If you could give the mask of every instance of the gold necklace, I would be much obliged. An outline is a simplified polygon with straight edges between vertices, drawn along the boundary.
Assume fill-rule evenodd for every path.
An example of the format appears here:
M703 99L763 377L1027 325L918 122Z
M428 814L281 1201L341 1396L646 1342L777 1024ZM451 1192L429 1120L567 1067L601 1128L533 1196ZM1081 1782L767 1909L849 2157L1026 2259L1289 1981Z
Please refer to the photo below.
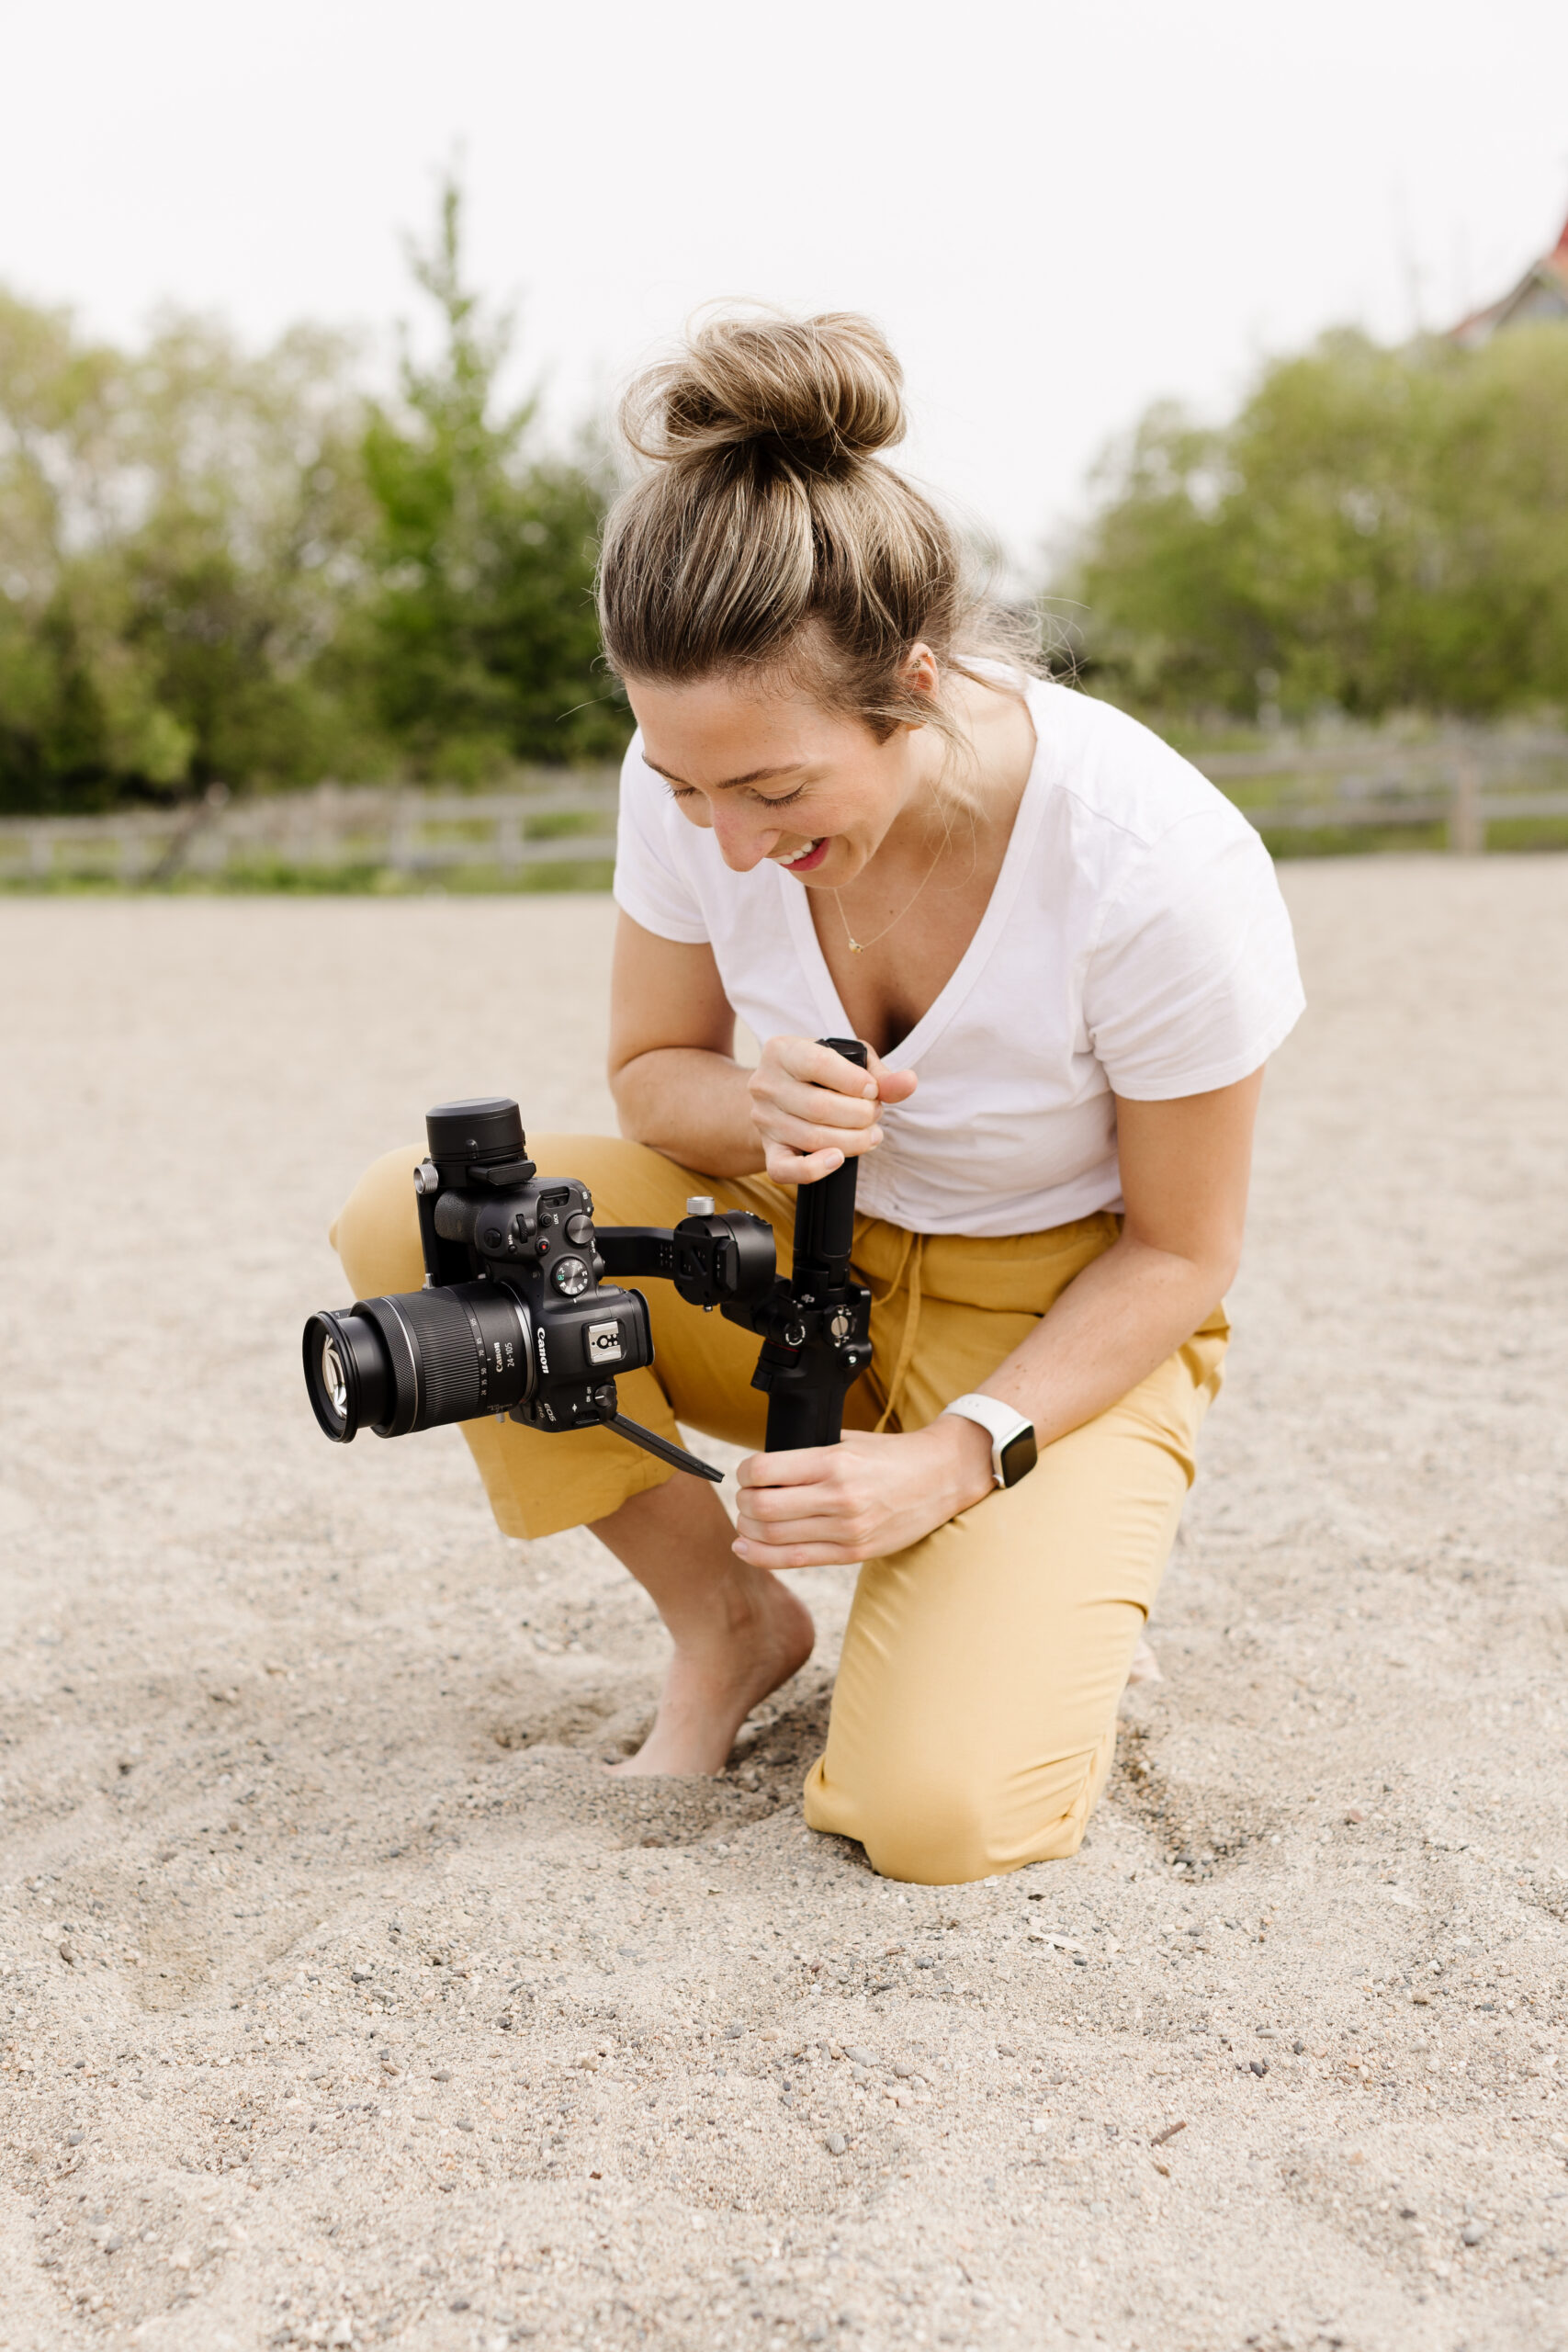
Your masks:
M833 893L851 953L859 955L878 943L908 913L931 879L946 846L945 842L940 848L912 897L886 926L868 941L858 940L854 935L843 909L840 890L834 888Z

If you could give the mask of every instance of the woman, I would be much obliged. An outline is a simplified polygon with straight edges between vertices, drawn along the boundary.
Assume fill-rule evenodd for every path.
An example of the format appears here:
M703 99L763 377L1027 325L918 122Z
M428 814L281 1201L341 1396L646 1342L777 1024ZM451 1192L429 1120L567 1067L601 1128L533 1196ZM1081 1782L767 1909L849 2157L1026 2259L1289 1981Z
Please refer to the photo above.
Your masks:
M607 1223L672 1224L694 1192L768 1217L787 1262L795 1188L861 1155L855 1271L873 1289L873 1369L851 1392L841 1446L745 1459L735 1526L711 1489L605 1431L557 1438L485 1420L466 1430L503 1531L531 1536L585 1522L650 1594L674 1642L656 1724L627 1772L716 1772L747 1713L810 1655L811 1620L775 1570L862 1562L824 1751L805 1787L807 1823L860 1840L881 1873L952 1883L1076 1851L1110 1765L1119 1697L1174 1535L1203 1413L1219 1386L1263 1063L1302 1009L1289 923L1258 836L1191 766L1113 708L1035 678L969 590L952 531L927 499L877 457L903 433L899 367L864 320L716 322L633 390L626 420L646 469L608 520L599 597L604 645L638 721L623 775L610 1072L624 1138L532 1138L541 1169L586 1179ZM658 1362L622 1383L623 1410L674 1439L676 1420L756 1450L765 1399L749 1385L756 1341L649 1287ZM373 1168L334 1232L359 1295L418 1284L410 1151ZM854 1034L873 1047L869 1075L813 1040ZM755 1069L733 1057L738 1016L763 1044Z

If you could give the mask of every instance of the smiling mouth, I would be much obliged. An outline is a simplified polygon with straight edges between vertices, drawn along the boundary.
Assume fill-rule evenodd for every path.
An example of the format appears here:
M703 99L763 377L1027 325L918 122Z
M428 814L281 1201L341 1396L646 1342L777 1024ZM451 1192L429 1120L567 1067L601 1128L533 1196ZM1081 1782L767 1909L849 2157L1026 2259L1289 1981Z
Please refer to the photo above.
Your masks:
M809 842L804 850L790 858L776 860L785 870L797 873L811 870L821 863L826 854L829 837L823 836Z

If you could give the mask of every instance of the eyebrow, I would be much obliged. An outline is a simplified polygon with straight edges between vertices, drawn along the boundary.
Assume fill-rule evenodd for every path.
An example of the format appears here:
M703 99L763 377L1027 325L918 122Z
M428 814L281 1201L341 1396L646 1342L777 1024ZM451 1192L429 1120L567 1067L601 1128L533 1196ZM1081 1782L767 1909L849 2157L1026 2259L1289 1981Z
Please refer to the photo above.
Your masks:
M755 769L744 775L724 780L713 788L718 790L725 790L774 779L797 772L802 763ZM670 782L682 785L686 782L650 759L645 752L643 755L646 764Z

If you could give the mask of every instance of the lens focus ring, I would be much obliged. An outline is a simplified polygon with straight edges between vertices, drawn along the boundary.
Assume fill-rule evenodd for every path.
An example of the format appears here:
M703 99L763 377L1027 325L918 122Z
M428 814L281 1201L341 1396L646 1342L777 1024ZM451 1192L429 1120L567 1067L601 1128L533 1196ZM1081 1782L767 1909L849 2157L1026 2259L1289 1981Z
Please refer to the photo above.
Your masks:
M395 1373L389 1408L375 1425L378 1434L389 1436L476 1419L491 1412L508 1410L525 1396L531 1374L530 1329L526 1309L505 1285L477 1282L367 1301L361 1311L372 1317L387 1340Z

